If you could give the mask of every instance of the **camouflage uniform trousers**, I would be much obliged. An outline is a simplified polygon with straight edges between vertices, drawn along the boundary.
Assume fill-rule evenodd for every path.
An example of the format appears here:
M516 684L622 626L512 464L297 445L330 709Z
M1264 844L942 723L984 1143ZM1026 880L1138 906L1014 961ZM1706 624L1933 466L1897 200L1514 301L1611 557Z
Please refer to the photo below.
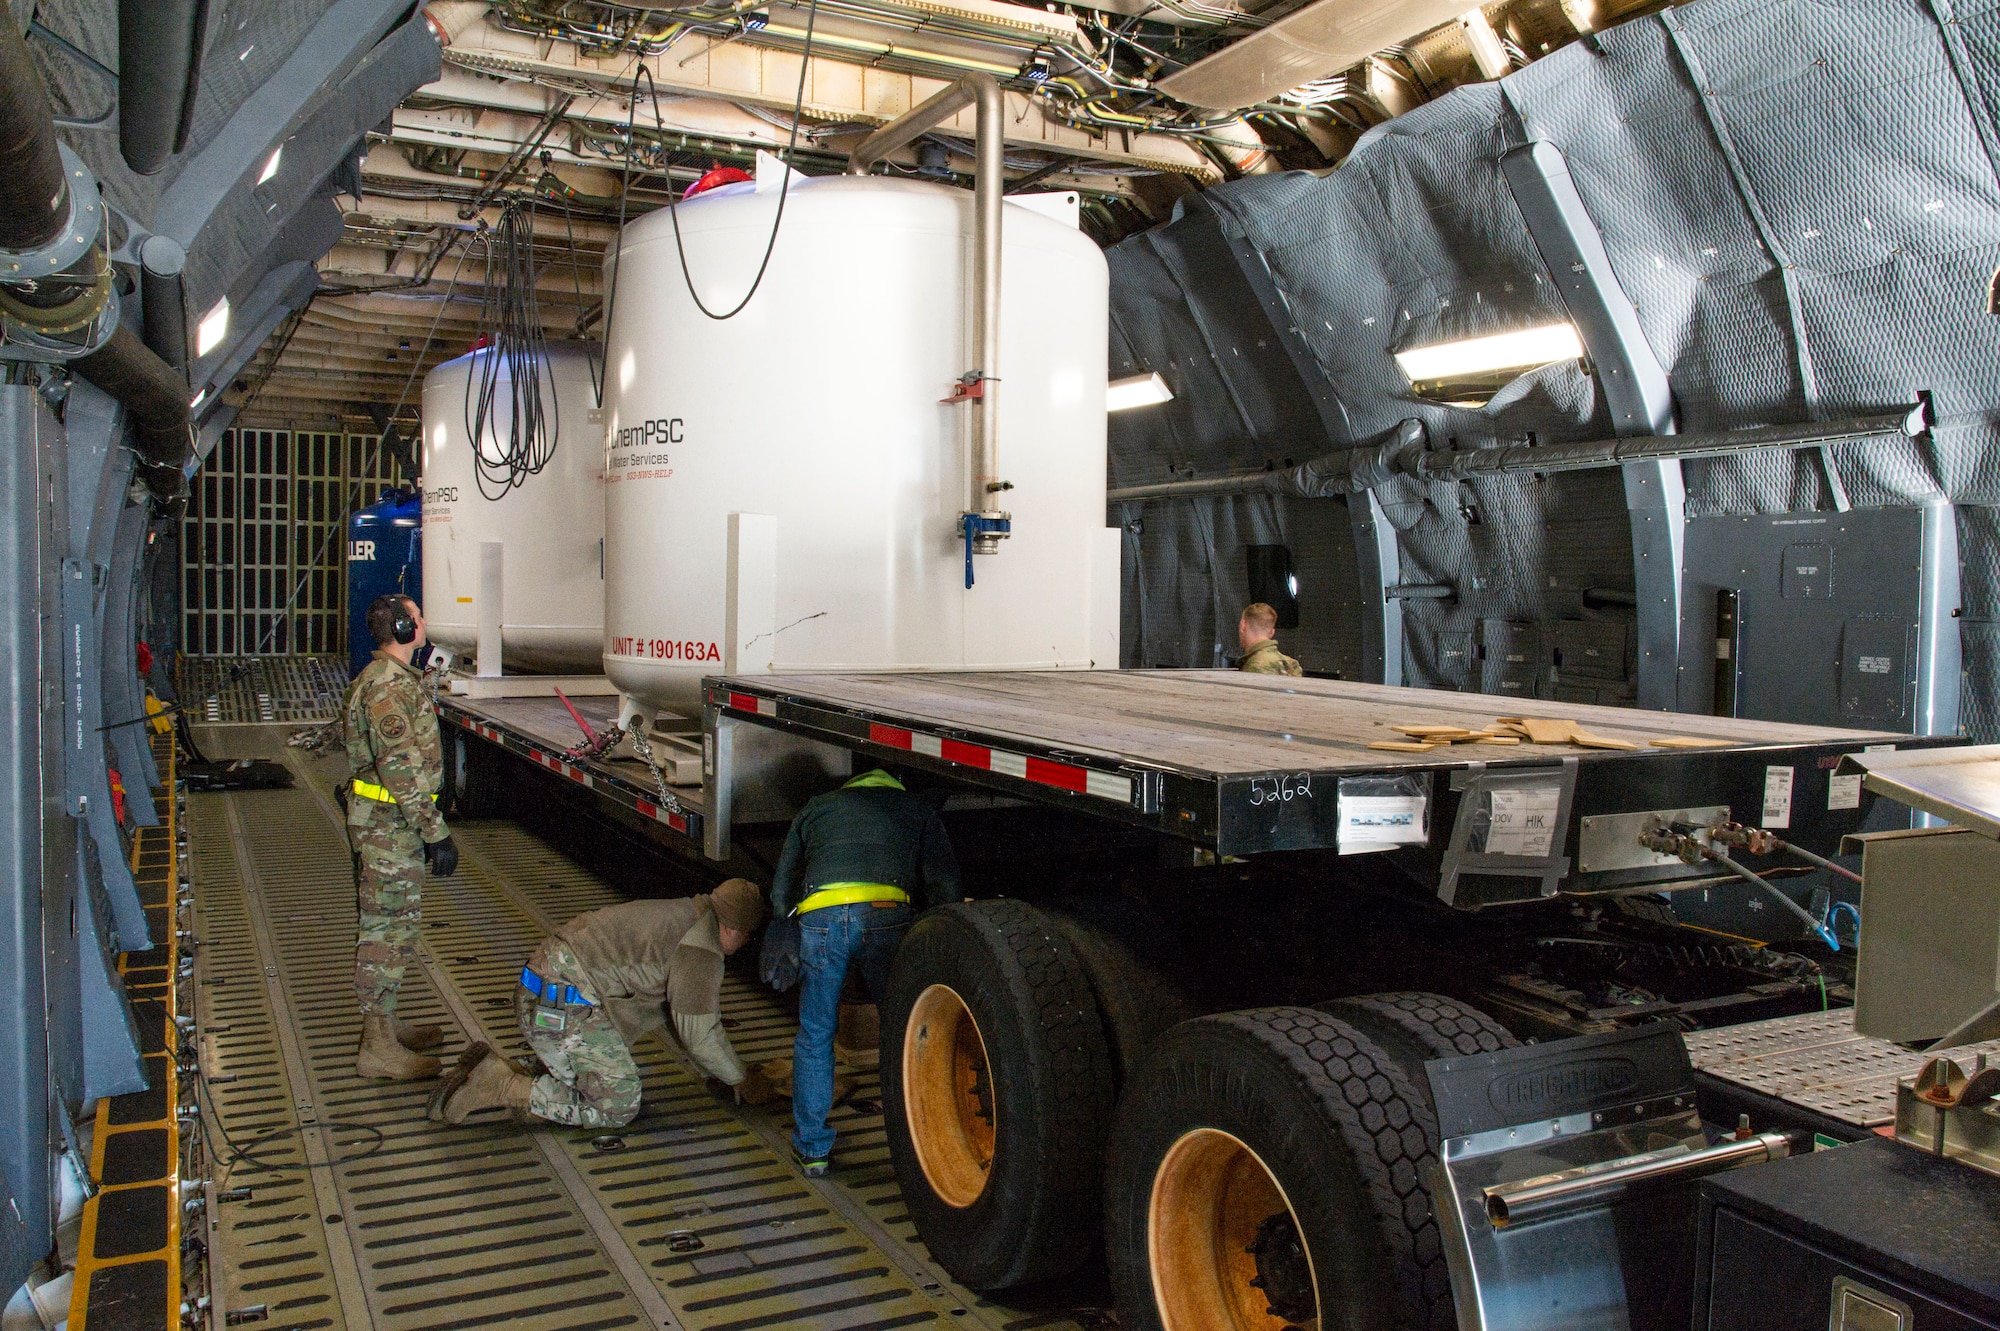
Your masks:
M394 806L351 795L348 830L356 866L358 930L354 987L364 1015L394 1015L405 971L415 962L420 930L422 883L425 869L420 834L407 824Z
M530 1095L530 1112L536 1117L566 1125L590 1128L621 1128L635 1119L641 1104L640 1071L610 1015L600 1004L562 1006L563 1030L542 1029L536 1022L537 1009L547 1011L524 986L516 989L516 1015L526 1040L548 1072L535 1080ZM567 945L553 939L536 950L527 965L545 981L574 985L581 969Z

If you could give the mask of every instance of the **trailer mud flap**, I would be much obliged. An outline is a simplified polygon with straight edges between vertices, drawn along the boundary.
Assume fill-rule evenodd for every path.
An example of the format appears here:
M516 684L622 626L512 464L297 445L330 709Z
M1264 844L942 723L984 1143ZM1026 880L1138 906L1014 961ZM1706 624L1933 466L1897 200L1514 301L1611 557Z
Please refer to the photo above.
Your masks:
M1431 1182L1462 1331L1679 1331L1689 1325L1694 1267L1694 1177L1786 1153L1784 1138L1744 1137L1709 1146L1697 1114L1691 1064L1678 1028L1663 1021L1637 1029L1429 1062L1426 1067L1437 1112L1441 1146Z

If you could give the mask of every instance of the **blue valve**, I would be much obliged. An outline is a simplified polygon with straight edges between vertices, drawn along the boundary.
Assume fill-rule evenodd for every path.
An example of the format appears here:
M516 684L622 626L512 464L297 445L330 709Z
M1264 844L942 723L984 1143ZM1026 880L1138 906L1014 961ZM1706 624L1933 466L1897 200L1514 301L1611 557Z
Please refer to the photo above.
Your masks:
M960 524L964 541L965 563L965 587L970 590L974 585L974 547L976 539L982 535L1008 535L1011 530L1011 520L1007 518L993 518L968 512L961 515Z

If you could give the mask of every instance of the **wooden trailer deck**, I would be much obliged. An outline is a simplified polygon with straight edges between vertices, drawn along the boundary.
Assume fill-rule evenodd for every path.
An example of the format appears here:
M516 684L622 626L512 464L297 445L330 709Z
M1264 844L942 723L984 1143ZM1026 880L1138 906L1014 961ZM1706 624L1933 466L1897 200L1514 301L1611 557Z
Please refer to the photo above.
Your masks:
M757 695L791 697L927 725L958 728L1087 755L1221 777L1305 769L1334 772L1462 764L1470 758L1493 761L1578 753L1571 745L1453 746L1419 754L1369 749L1370 742L1405 740L1393 725L1446 725L1481 731L1501 717L1574 719L1592 733L1648 749L1656 738L1683 737L1734 747L1890 743L1911 738L1903 735L1338 681L1253 675L1217 670L895 673L737 677L726 686Z

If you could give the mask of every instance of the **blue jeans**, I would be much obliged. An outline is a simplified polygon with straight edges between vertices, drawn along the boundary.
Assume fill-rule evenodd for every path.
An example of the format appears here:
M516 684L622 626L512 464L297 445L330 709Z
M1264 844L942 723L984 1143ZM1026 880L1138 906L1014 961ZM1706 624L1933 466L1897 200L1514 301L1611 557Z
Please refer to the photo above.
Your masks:
M795 1041L793 1079L794 1147L809 1160L829 1157L837 1135L826 1123L833 1105L834 1047L842 988L850 964L858 965L871 996L879 1003L885 992L891 959L913 916L907 904L884 906L861 903L822 908L800 916L801 938L800 1023Z

